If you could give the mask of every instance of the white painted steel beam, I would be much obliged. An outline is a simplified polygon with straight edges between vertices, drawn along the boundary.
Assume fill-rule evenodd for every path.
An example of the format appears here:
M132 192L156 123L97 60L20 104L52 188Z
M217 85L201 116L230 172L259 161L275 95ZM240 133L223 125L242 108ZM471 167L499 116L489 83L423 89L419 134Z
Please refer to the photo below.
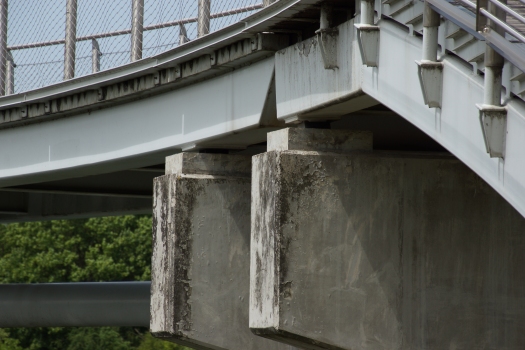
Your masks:
M262 116L273 75L274 65L273 57L209 80L167 93L100 110L95 110L72 117L14 128L0 130L0 148L9 151L0 153L0 186L4 187L114 171L162 163L166 155L185 149L189 149L216 138L260 126Z

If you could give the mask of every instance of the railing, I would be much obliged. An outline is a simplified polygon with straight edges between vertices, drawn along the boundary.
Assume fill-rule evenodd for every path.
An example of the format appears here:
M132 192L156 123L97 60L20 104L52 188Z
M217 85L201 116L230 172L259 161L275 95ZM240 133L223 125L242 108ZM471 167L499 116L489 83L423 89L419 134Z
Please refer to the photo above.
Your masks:
M506 2L501 2L498 0L477 0L476 13L476 30L480 32L485 32L496 29L501 32L506 32L523 43L525 43L525 37L523 32L523 28L518 28L510 24L510 20L509 22L505 16L509 15L519 24L525 27L525 17L507 5ZM525 1L520 0L520 3L525 4Z
M98 72L160 53L237 22L241 19L270 4L272 0L123 0L116 1L96 0L0 0L0 96L27 91L76 77Z
M459 4L454 1L446 0L424 0L429 3L440 13L445 17L450 19L471 34L482 40L485 40L490 48L494 49L497 54L502 56L523 72L525 71L525 0L457 0L461 5L472 13L474 19L471 24L469 16L462 15L460 11L454 11L453 3Z

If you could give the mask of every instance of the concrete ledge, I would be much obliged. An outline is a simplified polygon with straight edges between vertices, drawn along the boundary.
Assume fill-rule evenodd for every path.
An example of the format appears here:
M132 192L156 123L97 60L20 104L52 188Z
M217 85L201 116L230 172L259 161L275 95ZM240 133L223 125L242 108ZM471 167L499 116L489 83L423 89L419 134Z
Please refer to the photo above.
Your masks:
M373 146L373 137L372 132L366 131L337 130L319 129L288 128L268 133L268 140L267 151L279 151L298 150L307 151L334 152L338 153L359 150L372 150Z
M247 177L251 177L251 157L240 155L216 154L183 152L166 158L166 175L173 174L183 175L184 174L192 174L215 175Z

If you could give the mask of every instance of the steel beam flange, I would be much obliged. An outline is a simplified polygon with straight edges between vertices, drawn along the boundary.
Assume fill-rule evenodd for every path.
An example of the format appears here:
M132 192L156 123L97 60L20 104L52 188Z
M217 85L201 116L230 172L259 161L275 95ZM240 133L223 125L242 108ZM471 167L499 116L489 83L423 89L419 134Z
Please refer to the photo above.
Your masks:
M319 43L325 69L330 69L334 70L338 68L337 61L337 44L339 33L338 28L327 28L325 29L320 29L316 31L318 42Z
M369 67L378 67L379 53L379 47L380 27L375 25L367 24L354 24L358 32L358 42L361 54L362 60L365 65Z
M424 60L419 61L415 61L418 66L418 74L425 104L430 108L441 108L443 79L443 63L434 61Z
M487 153L489 153L491 158L505 158L505 152L507 128L507 111L506 107L502 107L490 105L477 105L476 106L479 110L479 117Z

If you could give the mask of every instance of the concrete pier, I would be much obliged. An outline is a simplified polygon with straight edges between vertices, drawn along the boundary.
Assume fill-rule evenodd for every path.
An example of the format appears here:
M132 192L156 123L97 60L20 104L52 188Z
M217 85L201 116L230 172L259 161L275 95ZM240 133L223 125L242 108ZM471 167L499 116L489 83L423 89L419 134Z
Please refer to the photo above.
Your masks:
M166 159L166 175L155 179L154 186L153 252L152 267L151 331L157 337L197 349L228 349L237 350L254 349L287 350L293 347L255 336L250 331L248 323L249 297L250 215L251 158L247 156L234 156L223 154L182 153Z
M285 129L268 134L268 152L253 157L252 184L250 327L255 334L307 349L524 349L525 343L525 219L480 178L453 156L372 151L371 134L309 129Z

